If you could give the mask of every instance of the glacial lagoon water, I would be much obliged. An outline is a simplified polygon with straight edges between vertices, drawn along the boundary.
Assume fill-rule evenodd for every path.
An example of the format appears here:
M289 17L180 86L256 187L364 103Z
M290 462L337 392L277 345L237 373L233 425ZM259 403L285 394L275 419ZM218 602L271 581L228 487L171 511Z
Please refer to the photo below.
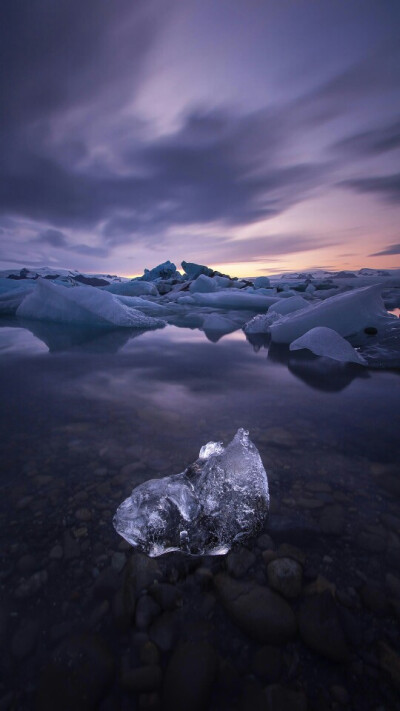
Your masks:
M254 349L240 330L212 343L199 331L172 327L147 333L72 329L50 324L8 320L0 327L1 565L0 637L3 679L0 683L0 706L6 709L80 709L189 708L194 692L203 709L397 709L399 676L398 624L400 615L399 460L400 372L374 371L288 354L287 348ZM116 509L136 485L155 477L178 473L197 458L200 447L209 440L228 442L240 426L248 429L267 470L271 500L270 515L263 535L225 556L192 558L170 553L155 560L138 555L116 534L111 522ZM290 589L279 588L272 561L294 561Z

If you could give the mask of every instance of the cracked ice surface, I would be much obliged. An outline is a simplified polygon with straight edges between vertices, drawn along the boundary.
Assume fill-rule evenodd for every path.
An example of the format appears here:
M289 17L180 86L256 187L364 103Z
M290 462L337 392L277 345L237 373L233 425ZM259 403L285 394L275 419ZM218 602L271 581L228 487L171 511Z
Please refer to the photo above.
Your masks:
M130 496L118 508L113 521L116 531L132 545L151 557L155 557L171 551L180 551L193 555L219 555L227 553L234 542L255 535L264 524L269 508L269 496L267 476L259 452L249 438L249 432L240 428L231 442L225 448L222 443L209 442L201 448L199 458L182 473L159 479L152 479L136 487Z

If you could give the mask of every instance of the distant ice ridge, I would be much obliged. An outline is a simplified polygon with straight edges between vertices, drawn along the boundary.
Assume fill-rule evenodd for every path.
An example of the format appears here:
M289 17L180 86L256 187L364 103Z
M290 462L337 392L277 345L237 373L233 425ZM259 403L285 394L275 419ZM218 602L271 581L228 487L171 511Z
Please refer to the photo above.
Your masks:
M221 442L209 442L201 448L199 458L182 473L159 479L152 479L136 487L131 494L118 508L113 521L116 531L133 546L151 557L156 557L171 551L180 551L192 555L221 555L227 553L234 543L256 534L263 526L269 511L269 494L267 476L259 452L249 438L249 432L240 428L233 439L225 448Z
M155 319L145 315L139 311L128 307L112 294L90 286L79 286L68 288L54 284L44 279L39 278L34 289L28 292L16 311L17 316L23 318L89 326L112 327L122 327L148 329L161 327L165 325L165 321Z
M319 356L324 356L343 363L356 363L360 365L367 365L366 360L353 348L351 344L347 341L334 330L326 327L315 327L302 336L292 342L289 347L290 351L306 349Z

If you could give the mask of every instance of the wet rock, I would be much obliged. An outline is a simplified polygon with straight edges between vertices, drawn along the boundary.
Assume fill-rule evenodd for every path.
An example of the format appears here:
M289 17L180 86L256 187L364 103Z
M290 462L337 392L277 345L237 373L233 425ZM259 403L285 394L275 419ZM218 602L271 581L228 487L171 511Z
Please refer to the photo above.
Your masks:
M37 569L38 565L36 560L34 556L30 554L24 554L18 561L17 565L17 569L20 574L25 576L30 574Z
M61 545L57 544L51 550L49 554L49 558L52 560L61 560L64 554L63 549Z
M253 657L251 667L252 671L264 681L271 683L278 681L281 672L282 664L281 652L279 648L269 645L265 645L256 651Z
M323 533L330 535L340 535L343 533L345 526L345 508L339 504L333 504L324 508L319 521L320 527Z
M262 550L266 550L269 549L273 550L275 547L274 543L272 539L268 534L265 533L258 537L257 542L258 547Z
M360 589L360 594L363 604L370 610L376 613L384 613L387 607L387 599L384 588L380 584L373 581L367 581Z
M156 581L162 580L162 572L156 559L147 557L147 556L138 552L135 552L128 561L125 571L125 585L131 588L134 595L136 596Z
M12 654L16 659L21 660L30 655L34 651L39 633L39 623L35 620L26 620L21 622L13 637L11 645Z
M80 547L78 541L74 539L67 530L64 535L63 542L64 551L65 559L69 561L79 557L80 555Z
M343 662L347 661L349 657L349 653L337 607L331 594L327 591L319 595L312 595L307 598L300 607L299 616L299 631L304 643L310 648L331 660L339 662Z
M302 691L293 691L277 684L275 684L267 687L265 691L266 699L265 711L307 711L307 699L305 695Z
M244 685L240 707L240 711L265 711L266 699L265 692L260 683L253 680L248 680Z
M160 655L157 647L154 643L150 641L145 641L140 650L140 660L142 664L149 665L158 665Z
M163 694L163 710L168 711L206 711L209 707L213 684L218 670L218 658L212 646L206 642L187 642L179 646L172 656L166 670Z
M99 574L95 582L93 590L93 596L97 599L108 598L112 597L115 592L119 587L120 583L118 573L111 567L107 567Z
M287 543L282 543L278 549L278 556L284 558L291 558L295 560L303 566L305 565L306 561L306 555L304 551L297 547Z
M394 596L396 598L400 598L400 578L399 578L394 575L390 573L389 572L386 576L385 581L390 594Z
M94 711L112 683L114 672L114 665L112 657L102 638L96 635L83 634L69 638L54 652L50 661L42 672L39 682L36 707L38 711L72 711Z
M78 521L83 522L87 522L91 520L92 519L92 515L89 509L85 508L81 508L75 511L75 517Z
M360 533L357 539L357 542L360 547L370 552L375 553L381 553L385 551L386 547L385 532L383 527L373 527L371 526L366 529Z
M162 669L157 665L145 665L147 666L140 667L126 671L122 674L121 681L122 686L130 691L143 692L149 692L159 688L162 682Z
M307 595L311 595L320 594L328 590L334 596L336 592L336 585L325 577L319 574L318 574L315 580L304 588L304 593Z
M139 598L136 606L135 619L136 625L138 629L143 630L148 628L151 623L159 614L161 610L159 605L148 595L144 595Z
M227 569L229 573L235 577L239 578L245 575L249 568L255 563L256 557L254 553L246 548L243 547L230 551L226 559Z
M48 577L47 571L43 570L36 573L26 580L21 581L15 592L15 597L18 599L25 599L30 597L38 593L41 589L47 583Z
M332 696L334 700L341 704L345 706L349 703L349 694L347 690L343 687L338 685L333 685L330 690Z
M111 561L111 567L119 573L122 571L126 563L126 554L123 552L117 551L112 554Z
M216 587L223 606L236 624L247 634L256 640L266 643L284 643L294 636L297 627L294 613L286 601L278 595L267 588L251 582L244 582L235 580L224 574L218 574L215 579Z
M164 652L171 650L178 636L177 621L176 614L167 611L163 613L154 621L149 630L149 635L151 640Z
M153 585L148 589L153 598L163 610L173 610L181 603L181 594L179 590L176 586L166 583L158 583Z
M290 558L279 558L270 562L267 569L269 586L287 598L294 598L300 595L302 587L302 567L297 561Z
M393 648L381 640L378 644L378 654L380 666L389 676L396 688L400 689L400 656Z

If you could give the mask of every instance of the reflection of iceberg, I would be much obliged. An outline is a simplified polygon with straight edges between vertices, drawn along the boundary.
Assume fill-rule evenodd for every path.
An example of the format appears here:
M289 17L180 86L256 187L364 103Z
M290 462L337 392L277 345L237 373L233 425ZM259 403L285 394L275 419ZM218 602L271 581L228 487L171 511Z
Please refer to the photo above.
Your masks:
M161 479L152 479L136 487L130 496L119 507L114 518L114 525L118 533L132 545L152 557L171 551L180 551L194 555L218 555L226 553L234 542L255 534L262 526L268 513L269 505L268 480L259 453L245 430L240 429L225 449L221 443L210 442L201 448L199 458L182 473Z
M325 326L335 330L342 336L346 337L357 333L367 327L383 328L394 317L388 314L384 306L381 295L382 288L381 284L339 294L331 297L325 301L316 303L303 310L292 313L271 325L270 329L273 341L279 343L290 343L311 329L317 326Z
M294 341L290 345L290 351L295 351L305 349L310 351L316 355L328 357L334 360L344 363L349 362L356 363L360 365L366 365L365 359L353 348L349 342L332 329L325 327L315 327Z
M83 286L71 288L57 286L43 279L38 279L35 289L27 295L17 310L17 316L22 318L98 327L121 327L149 329L164 326L165 322L151 318L134 309L129 308L118 300L114 295L90 286Z
M341 363L330 358L318 357L312 355L304 356L299 353L289 358L287 365L290 372L311 387L315 389L327 392L338 392L345 389L355 378L368 378L369 376L367 369L359 368L353 364Z

